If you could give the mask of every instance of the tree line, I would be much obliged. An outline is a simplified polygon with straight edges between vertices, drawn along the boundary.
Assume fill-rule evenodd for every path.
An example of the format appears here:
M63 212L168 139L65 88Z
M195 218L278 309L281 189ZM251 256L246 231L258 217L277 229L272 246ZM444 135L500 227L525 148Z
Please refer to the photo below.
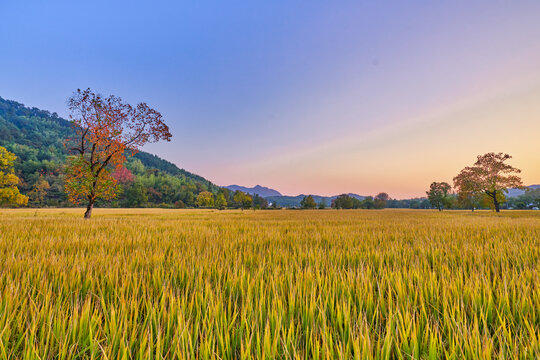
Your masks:
M331 201L330 207L334 209L381 209L385 208L390 198L388 194L383 192L374 197L368 196L361 200L355 197L345 194L340 195ZM328 205L326 204L324 198L318 205L312 195L306 195L301 202L301 208L306 209L325 209Z

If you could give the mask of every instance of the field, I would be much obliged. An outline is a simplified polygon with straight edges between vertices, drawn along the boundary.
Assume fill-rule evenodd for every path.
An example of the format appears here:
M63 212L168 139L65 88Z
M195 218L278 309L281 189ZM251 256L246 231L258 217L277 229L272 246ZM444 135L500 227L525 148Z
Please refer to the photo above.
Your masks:
M446 212L403 210L361 211L290 211L118 210L96 209L92 221L83 221L81 210L0 210L0 359L135 358L222 358L314 358L430 358L540 358L540 303L539 274L540 252L540 212Z

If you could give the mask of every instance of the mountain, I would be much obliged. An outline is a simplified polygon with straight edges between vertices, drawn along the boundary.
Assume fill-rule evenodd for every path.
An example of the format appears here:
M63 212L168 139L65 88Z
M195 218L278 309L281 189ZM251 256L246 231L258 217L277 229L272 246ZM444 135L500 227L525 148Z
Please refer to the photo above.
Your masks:
M264 198L274 196L282 196L282 194L276 190L265 187L258 185L254 186L256 187L251 187L251 188L238 185L230 185L224 187L232 191L241 191L247 193L251 195L255 195L256 194Z
M522 195L525 194L525 190L517 189L509 189L507 194L506 195L506 196L511 198L513 197L517 197ZM531 186L527 186L527 188L532 189L540 189L540 185L529 185Z
M74 133L70 122L53 113L35 108L29 108L18 102L0 98L0 144L18 157L14 168L21 181L19 187L23 193L29 194L39 182L47 181L48 189L43 199L31 199L31 206L69 206L63 188L63 168L68 154L63 142ZM109 204L113 206L161 206L165 207L180 206L193 206L196 195L202 191L218 192L219 187L202 177L180 168L174 164L142 150L133 157L128 157L125 166L134 176L135 182L124 184L118 198Z
M273 196L265 197L268 202L272 203L276 203L282 207L300 207L302 199L308 195L303 194L296 196ZM327 208L331 206L332 201L338 197L338 195L328 197L316 195L311 195L317 204L320 204L323 200ZM366 196L350 193L346 195L348 195L359 200L364 200Z

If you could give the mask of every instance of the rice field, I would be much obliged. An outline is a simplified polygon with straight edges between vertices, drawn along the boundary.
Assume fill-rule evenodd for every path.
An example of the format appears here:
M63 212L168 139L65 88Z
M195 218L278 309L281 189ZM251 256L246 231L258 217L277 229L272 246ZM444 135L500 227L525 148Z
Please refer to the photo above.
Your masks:
M0 359L279 359L442 359L540 358L540 212L446 212L403 210L243 211L124 209L96 209L92 221L83 221L81 209L24 210L0 210Z

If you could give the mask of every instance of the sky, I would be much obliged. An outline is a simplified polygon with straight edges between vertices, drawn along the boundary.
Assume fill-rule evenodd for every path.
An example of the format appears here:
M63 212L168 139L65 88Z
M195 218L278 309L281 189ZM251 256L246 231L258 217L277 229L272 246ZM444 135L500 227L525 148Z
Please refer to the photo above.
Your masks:
M221 185L268 186L288 195L307 194L332 195L351 192L369 196L385 190L394 198L422 197L432 181L450 181L464 167L473 164L477 155L492 151L512 154L511 164L522 169L525 184L540 184L540 1L279 1L36 1L0 0L0 96L67 116L66 100L76 88L90 88L105 95L116 94L131 103L145 102L162 113L173 135L172 141L147 145L144 149Z

